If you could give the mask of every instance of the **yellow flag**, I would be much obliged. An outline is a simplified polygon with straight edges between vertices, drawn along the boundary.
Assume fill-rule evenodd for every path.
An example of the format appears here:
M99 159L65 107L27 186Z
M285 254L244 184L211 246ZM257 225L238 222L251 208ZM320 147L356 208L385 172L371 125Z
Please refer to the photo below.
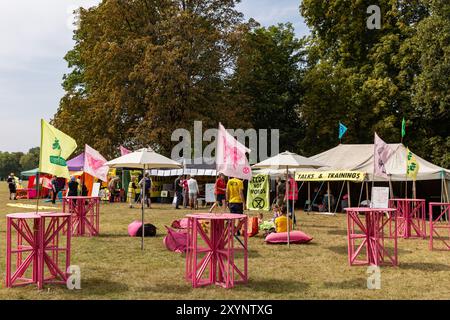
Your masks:
M41 119L41 140L40 153L39 172L51 174L65 178L70 178L70 177L66 161L76 148L77 146L76 141L72 138L49 124L45 120Z
M407 148L407 176L411 178L412 180L416 180L417 174L419 170L419 164L411 151Z

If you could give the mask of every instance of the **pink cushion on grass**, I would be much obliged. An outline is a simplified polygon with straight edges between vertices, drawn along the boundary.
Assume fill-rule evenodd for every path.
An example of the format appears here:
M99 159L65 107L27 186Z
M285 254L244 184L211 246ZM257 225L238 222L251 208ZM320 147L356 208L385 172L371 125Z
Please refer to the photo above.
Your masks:
M128 232L129 236L134 237L135 237L139 228L141 227L142 223L141 221L133 221L132 223L128 225Z
M164 237L163 242L168 250L173 251L179 253L185 252L187 247L187 243L188 235L186 232L182 231L178 231L173 230L170 228L166 227L168 231L168 234Z
M306 243L312 240L313 238L306 234L301 231L294 230L296 231L290 231L290 243ZM280 233L270 233L270 234L266 236L265 241L268 243L276 244L277 243L287 243L287 232L284 232Z

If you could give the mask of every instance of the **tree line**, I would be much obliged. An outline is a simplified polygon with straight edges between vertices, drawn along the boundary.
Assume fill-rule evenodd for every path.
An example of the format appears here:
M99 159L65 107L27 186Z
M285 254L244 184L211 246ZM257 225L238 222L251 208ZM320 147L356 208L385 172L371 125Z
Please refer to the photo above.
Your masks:
M172 131L178 128L192 129L194 120L202 120L205 127L216 127L219 121L230 128L280 129L280 150L289 150L308 156L325 150L338 144L337 133L339 120L349 128L342 143L372 143L374 130L387 142L400 142L401 119L406 118L407 134L403 142L419 155L442 166L450 167L450 142L449 131L450 109L450 3L446 0L328 0L304 0L299 3L299 15L303 16L312 34L298 40L290 23L264 27L253 19L246 21L236 8L237 0L104 0L96 7L78 10L78 27L74 32L75 47L64 56L71 70L63 79L64 95L52 122L55 126L76 138L80 147L87 143L108 157L117 156L119 144L132 149L149 145L168 156L174 144L170 139ZM374 3L381 8L381 30L369 30L366 26L367 8Z
M18 152L0 152L0 180L5 180L11 172L12 173L19 177L20 172L37 168L39 164L39 156L40 148L38 147L29 149L28 153Z

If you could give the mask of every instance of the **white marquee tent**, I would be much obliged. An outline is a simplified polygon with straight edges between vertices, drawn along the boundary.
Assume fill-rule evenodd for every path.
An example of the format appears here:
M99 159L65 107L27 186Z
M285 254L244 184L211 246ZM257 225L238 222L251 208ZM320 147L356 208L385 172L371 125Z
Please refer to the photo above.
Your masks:
M325 164L330 167L322 170L327 170L331 169L338 170L348 170L359 171L367 173L371 182L373 174L374 144L341 144L333 148L309 158ZM385 166L387 173L390 177L391 181L406 181L406 176L407 154L406 147L402 144L389 144L389 146L394 152L389 159ZM419 164L419 171L417 176L417 180L450 180L450 170L435 165L414 154L416 159ZM381 177L376 177L374 181L386 181Z

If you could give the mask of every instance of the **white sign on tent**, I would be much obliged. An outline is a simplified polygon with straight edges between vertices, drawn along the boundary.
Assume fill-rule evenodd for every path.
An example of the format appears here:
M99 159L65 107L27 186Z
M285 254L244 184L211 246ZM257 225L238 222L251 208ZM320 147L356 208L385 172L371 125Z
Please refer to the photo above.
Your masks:
M100 187L100 183L94 183L93 186L91 195L93 196L91 197L98 197L99 195Z
M214 202L215 202L214 188L215 184L205 184L205 202L209 203Z
M388 208L389 206L389 187L373 187L372 190L372 195L371 208Z

